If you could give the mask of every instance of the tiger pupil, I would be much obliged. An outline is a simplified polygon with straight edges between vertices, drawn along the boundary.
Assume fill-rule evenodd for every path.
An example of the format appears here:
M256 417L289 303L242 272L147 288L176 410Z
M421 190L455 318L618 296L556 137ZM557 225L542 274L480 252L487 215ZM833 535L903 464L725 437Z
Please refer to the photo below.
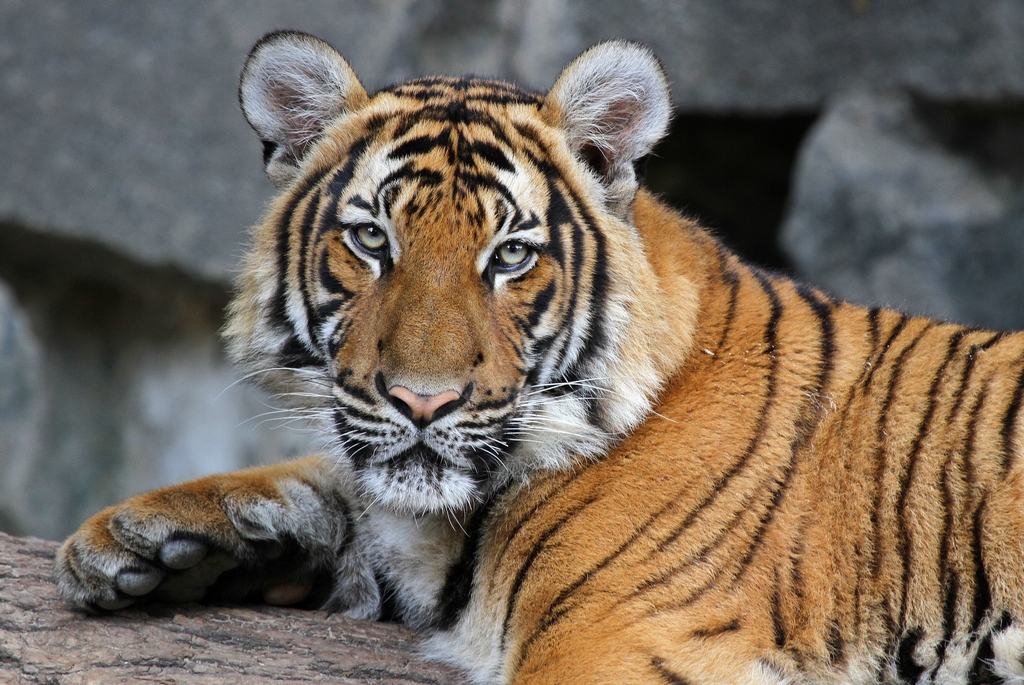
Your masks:
M375 251L380 249L386 244L386 237L383 231L377 227L372 225L364 225L357 228L355 232L355 238L363 247L371 251Z

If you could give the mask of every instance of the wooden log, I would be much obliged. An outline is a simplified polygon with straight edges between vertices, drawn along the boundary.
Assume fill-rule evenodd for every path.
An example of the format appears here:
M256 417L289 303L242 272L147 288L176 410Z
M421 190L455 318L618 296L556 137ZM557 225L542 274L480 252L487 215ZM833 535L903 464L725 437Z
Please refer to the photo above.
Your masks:
M452 668L425 661L419 653L419 634L398 625L361 621L321 612L269 607L214 607L192 604L171 606L156 604L100 616L78 611L59 597L51 572L57 543L0 533L0 682L57 685L150 683L202 685L286 683L388 684L463 684L468 681Z

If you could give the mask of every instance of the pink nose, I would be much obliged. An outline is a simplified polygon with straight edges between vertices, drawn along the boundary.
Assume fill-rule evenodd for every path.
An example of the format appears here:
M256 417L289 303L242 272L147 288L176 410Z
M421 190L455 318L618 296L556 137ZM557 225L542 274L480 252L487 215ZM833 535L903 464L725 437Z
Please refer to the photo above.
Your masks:
M432 396L421 396L404 387L395 385L388 389L388 394L410 410L412 421L420 426L424 426L434 420L435 416L441 408L455 402L459 402L462 398L458 392L451 390Z

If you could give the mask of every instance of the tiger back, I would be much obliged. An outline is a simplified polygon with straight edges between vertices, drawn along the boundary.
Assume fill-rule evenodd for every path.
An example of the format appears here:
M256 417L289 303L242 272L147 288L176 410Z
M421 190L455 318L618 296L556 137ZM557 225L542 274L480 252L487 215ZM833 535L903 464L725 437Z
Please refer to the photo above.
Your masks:
M369 94L335 50L309 35L282 31L256 44L242 73L241 106L264 146L266 170L281 193L255 231L225 334L241 367L317 421L330 439L324 455L176 486L128 500L91 518L61 549L56 572L65 595L81 604L112 610L143 600L262 598L273 603L307 603L361 617L391 617L428 631L427 651L466 669L479 683L726 683L1011 682L1024 680L1024 503L1023 464L1024 335L981 331L838 302L820 291L745 265L698 225L670 210L639 185L639 164L667 129L671 107L666 79L647 49L620 40L602 44L576 58L545 96L485 79L424 78Z

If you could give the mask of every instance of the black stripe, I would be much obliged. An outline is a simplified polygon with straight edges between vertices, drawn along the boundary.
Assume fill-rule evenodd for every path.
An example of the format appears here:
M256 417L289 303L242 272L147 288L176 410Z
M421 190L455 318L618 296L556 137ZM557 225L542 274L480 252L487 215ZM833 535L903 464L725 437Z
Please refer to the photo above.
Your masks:
M318 270L320 285L328 292L341 298L339 304L352 298L355 294L346 287L335 275L331 269L329 252L325 250L320 256L320 262Z
M555 493L549 493L549 496L541 499L527 512L523 514L505 537L501 550L494 557L496 567L503 566L503 560L509 549L512 543L527 522L534 520L538 511L554 497ZM586 469L576 469L572 473L566 480L558 485L556 492L563 490L566 486L578 477Z
M908 683L916 683L924 668L917 664L914 659L913 652L923 636L923 631L918 627L904 633L895 651L897 671L901 681Z
M371 406L377 406L378 400L361 387L349 383L343 378L339 377L336 381L336 386L349 395ZM374 417L377 423L381 422L379 418ZM388 397L386 391L381 397Z
M443 130L435 135L422 135L407 140L398 145L388 154L387 158L393 160L405 158L410 156L426 154L439 147L450 147L452 130L446 126Z
M715 483L710 493L690 513L680 526L675 527L667 537L659 543L658 550L663 550L677 539L725 490L732 479L746 466L763 439L768 426L769 411L775 400L777 381L778 358L776 354L778 327L783 307L777 293L769 280L763 273L753 272L764 293L769 299L771 312L765 328L763 341L764 347L762 352L769 360L764 399L758 417L754 432L743 452L736 461Z
M778 649L785 649L787 644L787 636L781 609L781 592L779 584L778 572L776 568L771 599L771 615L773 630L774 641Z
M368 426L358 425L351 423L351 419L358 419L372 425L381 426L387 423L375 415L370 414L350 405L336 405L335 415L337 424L342 416L347 423L347 427L369 434L384 438L389 437L387 433Z
M330 172L330 168L321 170L305 179L299 187L295 190L280 218L276 230L277 270L277 283L270 310L270 319L272 324L279 328L293 328L287 315L287 293L289 289L287 285L290 262L289 258L290 252L289 237L291 233L291 225L294 214L299 205L306 197L326 176Z
M500 647L499 653L504 653L508 640L510 624L518 602L518 597L527 576L537 558L543 550L548 540L568 522L579 514L598 499L597 495L592 495L570 509L543 533L536 540L516 575L507 601L506 610L502 625ZM517 659L517 669L526 656L526 652L521 650Z
M959 479L965 494L968 498L974 480L968 470L965 439L963 445L947 445L942 477L943 497L943 506L946 513L939 554L940 566L940 580L947 594L944 631L944 637L940 645L940 662L944 660L946 649L956 629L956 606L960 594L966 591L959 579L959 571L950 568L950 550L958 521L967 521L967 505L963 502L958 508L950 481L952 472L961 474ZM951 424L959 417L973 374L979 350L989 348L1002 334L994 334L984 343L970 345L955 394L956 399L946 418L946 423ZM953 460L956 455L965 460L964 467L953 472ZM974 600L978 601L979 595L975 587ZM971 417L976 410L980 397L976 402Z
M454 97L469 103L496 105L523 104L539 106L544 101L541 96L521 89L511 84L470 77L461 78L443 77L424 77L383 89L383 92L390 92L399 96L426 102L435 99L446 102Z
M307 338L315 348L320 348L320 343L316 326L317 321L309 290L309 278L306 272L307 268L308 252L322 198L322 192L318 191L310 197L300 225L300 244L299 248L296 278L297 284L304 305Z
M541 318L548 310L553 300L557 290L555 281L551 281L537 294L530 306L530 312L527 318L526 324L531 334L538 324Z
M1001 477L1005 477L1013 460L1014 454L1013 450L1016 436L1016 426L1020 418L1020 412L1024 395L1024 370L1022 370L1018 378L1014 393L1003 418L1000 433L1002 440L1001 470L1000 468Z
M927 394L927 407L918 427L916 435L907 459L907 468L899 483L899 495L896 512L903 564L902 571L901 624L905 621L907 613L910 569L913 563L913 549L908 528L907 500L910 489L914 485L920 453L926 436L930 430L937 406L939 393L945 374L958 351L960 342L968 330L960 329L948 337L947 350L942 362L935 372Z
M493 166L499 169L510 173L515 171L515 168L505 153L498 147L486 141L475 140L466 142L465 147L466 152L480 157Z
M831 379L835 356L834 324L830 302L822 301L814 290L797 285L797 293L807 304L818 319L821 343L818 371L811 390L806 393L808 401L804 403L794 424L795 435L790 444L789 456L783 482L778 484L768 509L761 517L748 549L741 562L734 582L743 576L760 545L764 532L771 523L789 487L799 454L814 434L823 410L820 402ZM795 554L790 570L797 596L802 596L803 577L800 566L807 555Z
M995 657L991 639L1010 626L1012 622L1010 615L1004 612L988 632L982 641L969 674L968 682L982 684L1001 682L1007 682L996 678L990 668L995 663Z
M947 579L943 579L944 589L943 615L944 635L939 644L937 656L939 666L944 663L948 646L955 628L956 618L956 601L959 591L958 575L954 570Z
M837 664L845 661L845 640L843 639L838 620L834 619L831 622L826 642L826 646L829 653L829 659L832 664Z
M307 335L310 341L317 347L323 346L316 331L316 313L310 297L307 269L307 262L324 225L333 225L336 220L339 201L341 196L351 180L356 166L368 148L371 138L364 137L354 143L344 164L335 172L325 192L330 201L322 213L317 212L322 200L322 192L311 198L300 228L300 240L298 248L297 279L306 314Z
M278 353L276 357L277 364L286 368L321 367L323 364L323 360L312 354L309 350L295 335L290 335Z
M714 348L716 352L721 351L730 333L735 317L740 291L740 279L737 273L727 265L728 256L724 253L724 247L716 242L716 245L722 279L728 284L730 290L726 316L718 342Z
M892 403L895 398L895 391L902 374L906 357L916 346L933 325L933 322L928 322L914 338L900 353L892 363L893 370L890 376L885 398L877 419L876 442L875 456L877 464L875 483L877 484L872 512L874 551L872 557L872 577L877 578L881 564L881 514L882 489L888 456L885 446L886 427ZM879 358L879 363L872 369L871 373L880 366L882 358L889 349L888 343ZM890 337L891 342L899 331L895 331ZM902 490L903 485L901 477L899 486ZM902 324L906 319L900 319ZM902 330L902 325L896 328Z
M652 657L651 662L652 667L663 682L673 685L690 685L690 681L684 678L680 675L668 669L663 659L659 657Z
M815 382L815 390L820 394L828 383L833 369L835 353L834 324L832 313L832 304L827 300L823 300L820 293L801 284L797 288L797 292L813 311L819 322L822 343L821 352L822 361L819 368L818 376Z
M973 492L969 491L972 502L972 510L969 516L965 513L964 520L970 520L972 524L972 559L974 567L974 583L973 590L974 596L971 631L977 631L990 604L990 595L987 577L985 573L981 543L981 511L984 505L984 492L980 486L974 464L977 428L990 392L991 378L979 392L969 415L964 446L964 482L973 487Z
M634 530L632 534L613 551L576 578L574 582L565 587L551 603L544 613L544 619L534 630L526 641L524 649L528 647L546 631L560 621L568 612L568 608L564 607L567 600L581 587L595 576L639 540L645 540L645 532L670 509L676 506L677 502L673 499L648 516L644 523ZM642 583L639 590L647 589Z
M697 629L693 631L691 636L694 638L703 639L712 638L722 634L739 631L741 627L739 619L735 618L722 624L706 628Z
M899 319L896 325L891 332L882 348L878 353L875 360L869 366L865 371L865 376L860 385L866 388L872 383L874 375L877 369L880 368L896 338L901 334L909 320L907 316L901 314Z
M974 597L972 621L971 625L972 631L977 631L991 606L991 593L990 586L985 568L984 555L982 547L983 531L982 520L984 505L983 500L975 510L972 517L972 536L974 572Z
M1007 333L1003 332L997 332L987 341L979 346L979 350L988 350L1007 336Z
M568 191L580 213L583 225L590 229L595 251L590 282L587 336L579 358L583 360L597 358L600 352L607 347L608 341L603 314L607 301L607 294L610 280L609 276L606 240L603 231L599 229L584 203L570 188ZM588 423L603 428L606 424L603 419L600 398L596 396L587 400Z
M510 394L502 398L481 403L474 405L473 409L479 411L505 408L513 402L519 394L514 389ZM469 426L473 424L460 424L460 426Z
M480 541L487 521L496 501L505 492L503 488L496 492L474 513L467 530L460 556L448 570L444 586L436 600L439 616L434 627L440 630L449 630L459 621L472 596L473 581L479 561Z
M872 307L868 312L869 328L869 349L874 350L878 343L879 333L879 322L880 308L876 307Z

